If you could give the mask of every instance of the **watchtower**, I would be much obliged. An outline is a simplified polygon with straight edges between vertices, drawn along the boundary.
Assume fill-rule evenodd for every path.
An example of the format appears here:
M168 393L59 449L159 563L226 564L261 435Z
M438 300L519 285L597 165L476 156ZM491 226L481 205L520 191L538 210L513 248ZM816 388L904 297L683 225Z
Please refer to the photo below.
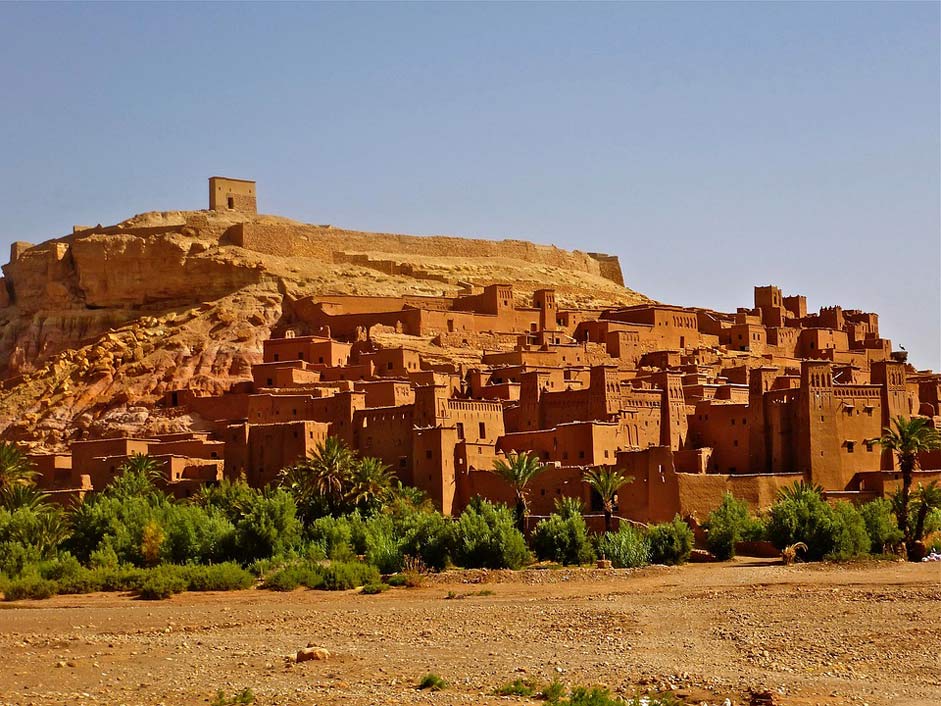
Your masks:
M254 181L215 176L209 178L209 209L216 211L235 211L252 215L257 214L256 193L256 185Z

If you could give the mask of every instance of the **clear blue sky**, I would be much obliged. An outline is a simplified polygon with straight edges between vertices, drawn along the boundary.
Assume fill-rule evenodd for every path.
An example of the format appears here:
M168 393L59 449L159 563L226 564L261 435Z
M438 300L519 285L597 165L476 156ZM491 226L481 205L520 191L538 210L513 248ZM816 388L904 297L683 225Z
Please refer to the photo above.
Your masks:
M74 223L112 223L141 211L205 208L208 175L218 174L257 179L261 211L360 229L520 238L618 254L628 285L662 301L728 310L751 302L753 284L777 283L788 293L805 293L812 308L834 304L880 312L884 334L908 348L916 365L941 368L941 195L939 120L939 3L901 3L256 5L246 4L0 4L0 248L16 238L36 242L66 233Z

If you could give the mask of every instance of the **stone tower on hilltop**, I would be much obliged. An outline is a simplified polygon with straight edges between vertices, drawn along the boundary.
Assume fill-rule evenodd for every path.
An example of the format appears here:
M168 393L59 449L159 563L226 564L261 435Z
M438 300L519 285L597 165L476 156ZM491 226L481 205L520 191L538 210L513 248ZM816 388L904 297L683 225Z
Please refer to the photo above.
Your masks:
M230 210L253 215L257 214L256 191L255 181L237 179L215 176L209 178L209 210L222 211Z

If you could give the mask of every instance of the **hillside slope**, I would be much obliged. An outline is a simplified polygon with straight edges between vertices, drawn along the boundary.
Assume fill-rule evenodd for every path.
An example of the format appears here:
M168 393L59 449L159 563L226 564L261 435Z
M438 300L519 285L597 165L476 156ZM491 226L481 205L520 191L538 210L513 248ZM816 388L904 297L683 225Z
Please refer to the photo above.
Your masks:
M0 291L0 426L0 437L35 442L50 449L81 436L150 432L199 428L200 419L166 417L152 408L167 390L190 387L215 393L250 377L250 366L261 359L262 342L275 330L292 324L292 302L317 294L398 295L455 295L468 286L510 281L523 304L538 287L554 287L561 306L596 307L637 304L650 299L622 286L618 259L518 241L494 241L365 233L297 223L283 218L208 211L145 213L113 226L88 228L38 245L15 243Z

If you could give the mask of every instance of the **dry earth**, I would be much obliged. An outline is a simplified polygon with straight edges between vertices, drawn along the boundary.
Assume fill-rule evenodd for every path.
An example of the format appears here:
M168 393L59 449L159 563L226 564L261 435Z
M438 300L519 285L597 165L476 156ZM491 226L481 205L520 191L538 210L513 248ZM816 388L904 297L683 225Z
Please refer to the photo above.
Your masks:
M939 610L941 606L941 565L876 563L848 566L779 566L748 558L726 564L647 569L640 572L530 571L507 578L483 573L449 574L416 589L397 589L376 596L308 591L280 594L260 590L223 594L185 594L157 604L106 594L7 604L0 611L0 704L204 704L220 688L230 694L249 686L260 704L489 704L528 703L524 698L490 696L495 686L517 677L560 678L569 684L604 684L623 694L672 686L690 704L747 704L750 688L772 689L775 704L935 706L941 702ZM310 643L329 649L330 659L296 664L288 656ZM413 686L424 672L437 672L451 684L439 693L418 692ZM474 594L483 586L462 581L484 581L493 595L470 595L461 600L446 600L447 593Z

